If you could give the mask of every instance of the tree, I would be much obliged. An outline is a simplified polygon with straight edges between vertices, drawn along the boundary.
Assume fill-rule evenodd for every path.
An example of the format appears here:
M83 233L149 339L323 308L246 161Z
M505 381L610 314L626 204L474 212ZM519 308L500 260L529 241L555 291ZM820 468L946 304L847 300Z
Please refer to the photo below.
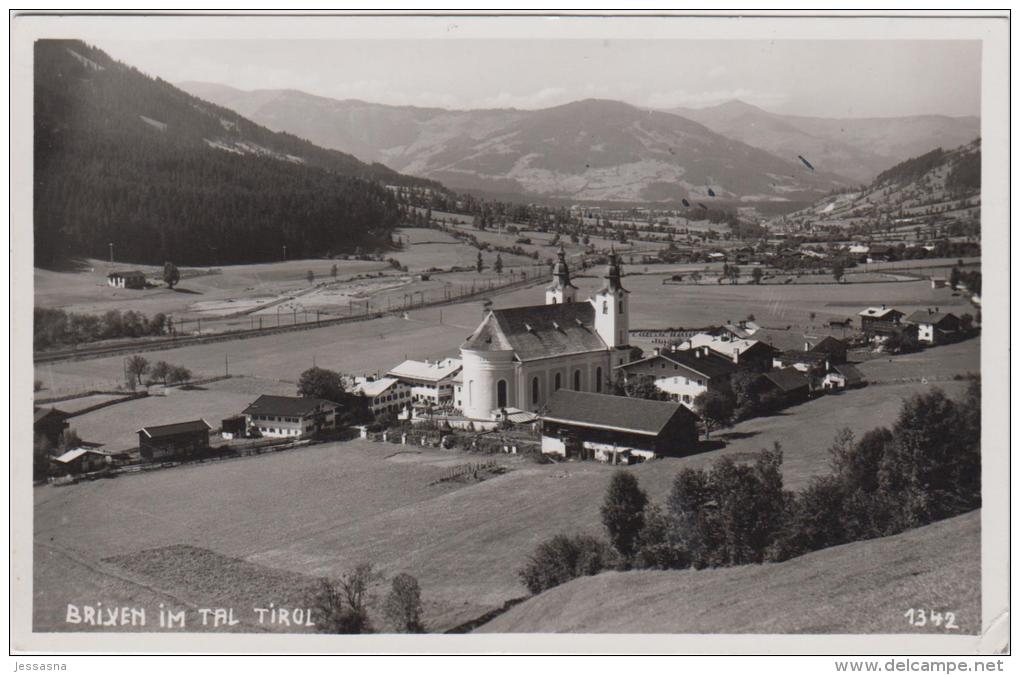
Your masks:
M384 601L383 610L388 621L398 632L409 633L424 633L425 629L421 618L422 606L419 583L415 577L409 574L401 573L394 577L391 583L391 588Z
M481 251L477 252L476 265L476 270L479 274L483 271L484 267L482 255Z
M632 558L636 550L637 541L644 524L644 509L648 502L647 494L641 489L635 476L630 472L618 469L612 476L601 510L602 521L613 547L626 559Z
M705 431L705 438L709 439L711 430L730 424L734 411L734 399L732 391L725 390L720 388L710 388L695 397L694 403L695 409L701 418L702 424Z
M949 278L949 284L952 290L956 290L960 282L960 271L958 267L952 267Z
M360 564L353 570L344 573L339 580L320 579L318 587L310 602L316 614L316 627L319 632L335 634L355 634L372 633L372 628L368 613L368 607L371 603L370 586L376 581L377 577L370 564Z
M312 270L308 270L306 274L306 278L309 284L313 284L315 279L315 275L313 271Z
M658 387L654 377L648 374L637 374L626 377L623 386L623 394L632 398L639 398L649 400L670 400L670 395Z
M729 266L728 276L733 284L738 283L741 272L740 266L735 265Z
M318 398L336 403L343 402L346 391L341 374L324 368L314 367L302 372L298 382L298 395L303 397Z
M149 361L141 355L133 355L127 359L125 367L128 373L135 378L138 384L142 384L142 375L148 371L149 367Z
M171 365L165 361L157 361L150 370L150 375L156 380L160 381L166 386L167 381L172 369Z
M570 536L559 534L541 543L536 549L522 569L518 571L518 576L531 593L536 594L579 577L597 574L611 565L613 558L611 549L604 541L588 535Z
M168 374L168 379L171 384L180 384L188 382L192 379L192 372L188 368L181 366L172 366Z
M500 254L498 252L494 264L494 270L497 274L501 274L503 269L503 262Z
M180 280L180 274L178 269L173 262L168 261L164 263L163 278L168 287L172 289Z
M843 262L839 260L833 261L832 269L832 273L834 278L837 282L841 282L845 274L845 270Z
M760 285L764 274L760 267L755 267L752 271L752 282L756 285Z
M330 273L333 279L337 278L338 274L338 266L335 262L331 267Z

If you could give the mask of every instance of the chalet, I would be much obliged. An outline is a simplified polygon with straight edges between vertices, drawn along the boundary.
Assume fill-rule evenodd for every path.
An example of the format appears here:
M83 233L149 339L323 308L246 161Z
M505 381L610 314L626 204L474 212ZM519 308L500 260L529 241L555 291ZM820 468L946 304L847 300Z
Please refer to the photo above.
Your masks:
M822 380L821 385L824 390L839 390L863 386L866 382L863 376L855 366L847 364L840 364L832 367Z
M846 362L847 358L847 346L846 342L831 336L826 336L816 341L807 341L805 344L805 350L825 354L831 364L841 364Z
M679 346L680 350L694 349L706 347L716 354L730 360L740 368L760 372L766 371L771 368L773 355L775 351L771 346L759 340L733 337L730 333L725 333L715 336L704 333L696 334Z
M54 472L59 475L64 475L90 473L101 470L110 466L112 459L107 453L91 448L80 447L70 450L57 457L52 458Z
M617 463L634 463L666 454L691 454L697 447L697 417L682 404L560 389L551 396L547 410L541 417L542 453L568 458L595 459Z
M66 420L71 416L69 414L54 408L35 407L33 427L35 440L49 448L57 447L60 443L64 432L70 425Z
M874 346L879 347L891 352L909 351L917 347L919 330L916 324L894 322L876 321L869 324L867 335Z
M898 259L896 249L892 246L881 244L870 245L867 257L867 263L896 261Z
M130 271L115 271L108 274L107 282L109 286L116 288L139 289L144 289L146 285L146 275L142 272L135 269Z
M738 366L730 360L723 358L706 347L698 349L669 351L660 353L656 348L654 355L613 368L622 373L626 379L643 375L652 377L657 388L669 394L676 401L693 410L694 400L697 396L711 388L718 388L727 383L731 375L738 370Z
M205 453L209 448L209 434L211 427L204 419L192 421L145 427L138 431L140 452L143 458L150 461L169 459L184 459Z
M774 392L783 401L784 405L791 405L805 401L810 393L810 382L808 376L794 368L790 367L773 371L763 374L759 385L762 392Z
M238 439L247 437L247 418L243 415L235 415L221 420L221 437L225 439Z
M397 413L411 401L411 387L400 380L392 377L384 377L373 380L363 380L357 383L353 390L354 393L365 396L372 414L377 415L389 412Z
M249 434L256 432L259 436L273 438L302 438L312 436L322 431L335 428L337 412L340 407L337 403L313 397L300 397L261 395L241 413L246 417Z
M397 379L410 389L411 401L429 403L437 407L451 406L454 398L453 379L462 370L462 361L456 358L448 357L438 361L427 361L406 360L386 373L386 377Z
M904 313L883 304L881 307L869 307L858 313L861 323L861 330L867 333L870 331L870 326L877 322L893 323L898 324L904 316Z
M938 307L915 311L905 319L908 324L916 325L918 330L917 341L930 345L944 344L956 340L960 334L961 326L961 320L952 313L938 311Z
M831 364L827 354L808 350L795 350L782 352L774 355L772 364L775 369L793 368L803 373L823 374L829 370Z

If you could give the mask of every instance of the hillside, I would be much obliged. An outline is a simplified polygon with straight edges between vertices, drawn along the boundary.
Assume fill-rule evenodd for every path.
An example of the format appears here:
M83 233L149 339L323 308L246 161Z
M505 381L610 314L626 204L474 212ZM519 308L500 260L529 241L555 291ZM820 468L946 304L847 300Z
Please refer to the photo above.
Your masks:
M935 632L974 634L980 632L980 510L894 536L830 548L781 563L704 570L613 572L578 579L527 600L481 627L479 632L678 633L888 633ZM908 625L903 613L910 608L955 612L958 632L929 624L922 628Z
M981 143L978 139L949 151L938 148L895 165L880 173L873 182L862 190L855 190L823 198L808 208L785 216L776 222L787 227L840 229L874 238L919 239L937 235L943 237L978 236L980 229L981 182Z
M290 90L246 92L218 85L189 82L180 85L197 96L238 111L260 123L369 160L380 161L397 170L441 181L456 189L579 200L620 201L678 201L685 196L705 199L710 187L721 200L809 200L832 189L850 184L833 172L808 170L793 157L783 158L717 134L701 124L671 114L641 109L618 101L586 100L541 110L485 110L457 111L380 105L356 101L339 101Z
M106 258L111 242L118 260L159 264L168 258L184 264L217 264L278 259L285 244L291 256L315 256L359 245L387 242L400 217L397 203L381 183L437 185L401 175L385 166L366 164L349 155L319 147L291 135L270 131L228 110L200 100L159 79L153 79L79 41L45 40L36 42L34 96L35 128L35 223L36 261L42 265L68 256Z
M975 117L954 117L939 115L926 115L885 118L823 118L776 114L737 100L718 105L699 109L677 108L669 111L701 123L718 133L786 158L806 157L817 170L837 172L863 184L869 183L883 170L897 163L929 151L938 146L953 147L970 142L980 135L980 120Z

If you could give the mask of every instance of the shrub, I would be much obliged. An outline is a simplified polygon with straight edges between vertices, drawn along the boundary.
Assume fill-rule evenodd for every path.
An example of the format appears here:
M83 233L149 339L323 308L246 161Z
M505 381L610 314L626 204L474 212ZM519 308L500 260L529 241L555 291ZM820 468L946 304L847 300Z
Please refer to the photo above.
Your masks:
M569 536L560 534L540 544L518 574L524 584L533 595L576 578L597 574L611 565L613 560L612 551L604 541L588 535Z
M639 486L636 477L630 472L618 469L612 476L601 510L602 521L613 547L625 558L631 558L635 552L638 537L644 525L644 509L648 502L647 496Z
M639 533L635 561L637 567L657 569L681 569L691 566L691 556L681 542L678 531L673 520L657 505L649 503L644 512L644 526Z
M410 633L424 633L425 629L421 619L422 607L419 584L416 578L410 574L402 573L394 577L391 583L391 589L384 602L384 614L394 629L399 632Z
M368 607L372 599L368 589L377 577L370 564L362 564L342 575L339 580L320 579L319 584L310 601L316 616L316 628L319 632L337 634L360 634L373 632L368 613Z

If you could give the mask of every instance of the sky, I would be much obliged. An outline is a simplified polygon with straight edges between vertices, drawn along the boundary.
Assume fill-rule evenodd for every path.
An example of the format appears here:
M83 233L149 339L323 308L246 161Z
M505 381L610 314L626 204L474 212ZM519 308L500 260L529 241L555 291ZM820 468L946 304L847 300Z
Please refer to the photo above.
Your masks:
M354 98L383 104L468 109L503 107L537 109L588 98L606 98L654 108L704 107L738 99L778 113L828 117L876 117L921 114L980 115L981 46L979 41L897 40L873 41L851 40L517 40L150 40L96 40L111 56L170 82L193 81L213 82L247 90L288 88L337 99Z

